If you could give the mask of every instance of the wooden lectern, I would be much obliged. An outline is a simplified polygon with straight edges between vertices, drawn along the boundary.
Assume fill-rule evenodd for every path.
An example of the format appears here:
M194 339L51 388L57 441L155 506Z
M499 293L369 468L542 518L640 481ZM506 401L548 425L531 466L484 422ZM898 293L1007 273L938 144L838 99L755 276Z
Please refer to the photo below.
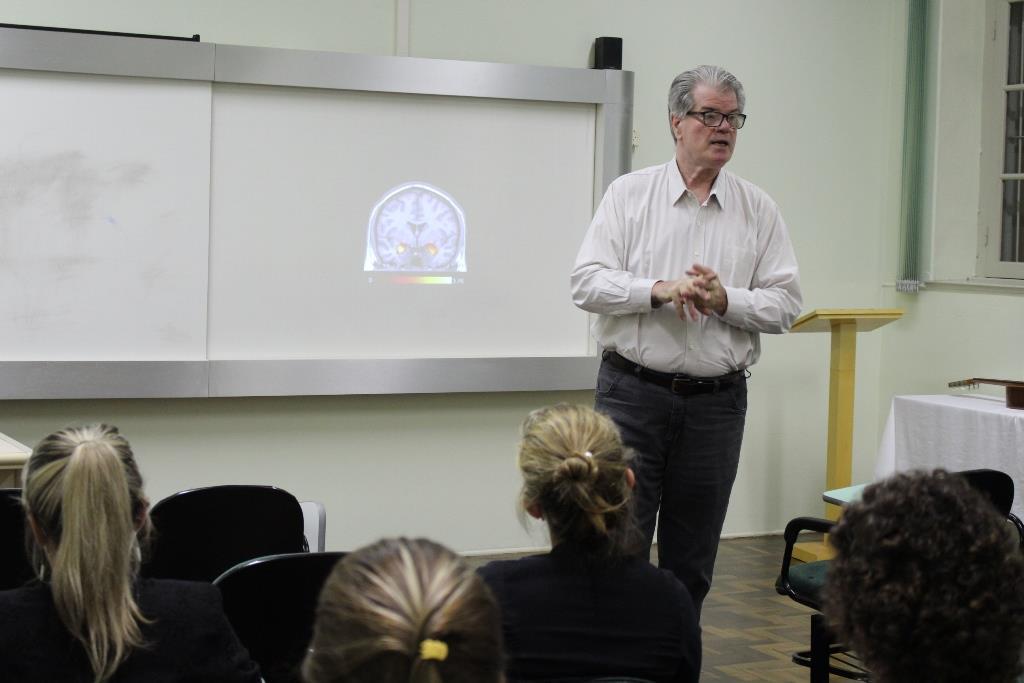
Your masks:
M856 333L871 331L901 317L904 312L900 309L816 309L802 316L793 325L790 332L831 332L831 349L826 472L825 491L851 486L856 345ZM794 547L793 556L806 562L830 558L835 554L826 542L803 542ZM826 504L826 518L837 519L841 508L832 504Z
M20 472L31 453L31 449L24 445L0 433L0 488L16 488L21 486L20 477Z

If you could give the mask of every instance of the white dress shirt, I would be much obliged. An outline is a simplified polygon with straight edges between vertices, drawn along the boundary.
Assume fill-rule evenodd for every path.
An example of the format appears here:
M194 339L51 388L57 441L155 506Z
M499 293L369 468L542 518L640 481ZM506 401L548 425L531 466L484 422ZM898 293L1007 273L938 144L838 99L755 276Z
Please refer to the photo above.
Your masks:
M802 302L797 262L784 221L775 202L762 189L722 169L703 205L686 187L674 159L665 164L639 170L616 179L607 190L581 246L571 277L572 298L578 307L598 315L591 330L598 344L650 369L709 378L751 366L760 356L759 332L784 333L800 313ZM700 315L698 321L680 320L673 304L652 308L651 293L656 281L680 279L695 262L716 270L729 298L724 315Z

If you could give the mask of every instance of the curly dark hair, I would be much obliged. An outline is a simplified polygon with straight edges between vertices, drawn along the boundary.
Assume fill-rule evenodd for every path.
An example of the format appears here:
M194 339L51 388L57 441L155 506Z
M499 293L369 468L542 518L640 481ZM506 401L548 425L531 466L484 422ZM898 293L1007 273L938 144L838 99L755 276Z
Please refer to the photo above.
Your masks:
M1013 681L1020 672L1021 641L1024 636L1024 558L1005 518L963 478L942 470L899 474L866 488L861 501L848 507L829 538L838 552L829 568L824 595L824 613L837 634L858 652L878 682Z

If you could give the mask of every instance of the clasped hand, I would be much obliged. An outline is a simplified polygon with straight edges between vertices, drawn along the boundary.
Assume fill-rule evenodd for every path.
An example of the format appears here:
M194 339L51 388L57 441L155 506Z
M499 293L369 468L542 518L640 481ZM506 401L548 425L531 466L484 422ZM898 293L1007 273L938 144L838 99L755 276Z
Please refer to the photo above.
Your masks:
M727 307L727 294L716 273L710 268L701 264L694 264L685 274L689 277L668 281L657 281L652 290L652 300L658 304L672 302L680 319L684 320L689 319L696 321L700 314L709 315L713 312L722 315Z

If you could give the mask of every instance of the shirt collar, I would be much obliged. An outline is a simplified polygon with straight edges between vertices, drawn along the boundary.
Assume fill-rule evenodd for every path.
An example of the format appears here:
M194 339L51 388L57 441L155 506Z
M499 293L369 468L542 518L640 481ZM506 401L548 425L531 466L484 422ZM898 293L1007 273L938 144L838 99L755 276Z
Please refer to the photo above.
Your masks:
M667 165L670 203L673 207L680 200L687 189L677 165L674 157ZM721 169L712 186L708 201L714 198L720 208L724 208L727 195L726 189L727 185L724 177L727 172L725 169Z

